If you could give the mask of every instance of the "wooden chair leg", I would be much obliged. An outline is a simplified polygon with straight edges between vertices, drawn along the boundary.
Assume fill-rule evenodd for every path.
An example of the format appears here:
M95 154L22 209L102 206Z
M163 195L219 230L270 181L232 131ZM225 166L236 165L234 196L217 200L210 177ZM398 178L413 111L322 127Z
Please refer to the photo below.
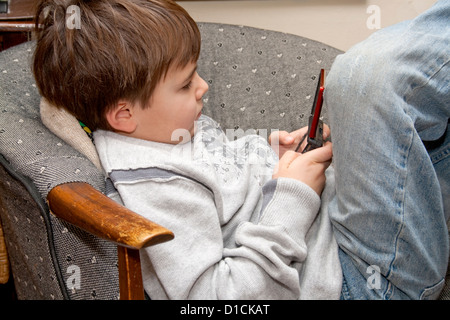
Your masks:
M139 250L135 249L131 249L123 246L118 246L118 256L119 276L120 298L122 300L145 300L140 261Z

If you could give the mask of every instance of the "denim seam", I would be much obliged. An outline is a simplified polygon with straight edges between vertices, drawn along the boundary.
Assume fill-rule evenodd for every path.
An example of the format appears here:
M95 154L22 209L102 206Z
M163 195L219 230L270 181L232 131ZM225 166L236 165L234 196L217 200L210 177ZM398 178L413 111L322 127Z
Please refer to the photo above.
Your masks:
M404 223L405 197L406 195L404 186L405 186L408 176L408 170L407 170L409 159L410 152L413 142L413 138L414 136L412 128L407 132L408 139L407 143L404 144L400 161L400 166L404 165L402 169L399 173L399 180L397 184L397 190L394 195L394 199L398 204L397 213L401 218L400 224L395 238L394 247L394 253L386 275L386 278L389 282L387 287L383 295L383 299L390 299L394 291L391 285L391 276L393 271L393 267L396 263L398 257L397 256L399 249L399 240L402 236L404 228Z
M351 299L351 295L349 293L347 282L345 278L346 277L343 277L341 291L341 299L344 300L349 300Z
M435 154L431 157L430 158L433 164L434 165L450 156L450 149L448 148L442 150L436 154Z
M425 300L429 298L434 299L432 300L436 299L436 295L441 292L445 284L445 278L443 278L435 284L424 289L422 291L420 295L420 300Z

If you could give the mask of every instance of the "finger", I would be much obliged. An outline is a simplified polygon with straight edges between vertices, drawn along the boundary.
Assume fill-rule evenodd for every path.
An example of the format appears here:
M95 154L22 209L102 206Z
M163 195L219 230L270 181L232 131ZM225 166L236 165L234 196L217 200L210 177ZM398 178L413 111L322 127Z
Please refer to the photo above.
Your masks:
M281 165L284 167L288 168L292 162L300 156L300 154L291 150L287 151L286 151L279 161L280 165Z
M289 145L293 143L295 139L296 138L289 133L290 132L284 131L280 131L279 134L279 140L280 144L285 145Z
M310 160L319 163L323 163L331 161L333 153L332 150L332 143L330 142L326 142L322 147L312 150L304 154L304 156L310 157Z
M283 171L287 170L295 159L299 157L300 154L290 150L288 152L287 150L276 165L273 172L273 179L278 178L279 173L280 175L280 170Z
M276 131L269 136L269 143L272 145L289 145L293 143L295 139L291 134L286 131Z
M297 143L301 140L306 133L308 129L308 127L306 126L302 128L301 128L290 133L290 135L294 137Z
M331 132L329 126L327 124L323 124L323 140L325 140L330 136Z

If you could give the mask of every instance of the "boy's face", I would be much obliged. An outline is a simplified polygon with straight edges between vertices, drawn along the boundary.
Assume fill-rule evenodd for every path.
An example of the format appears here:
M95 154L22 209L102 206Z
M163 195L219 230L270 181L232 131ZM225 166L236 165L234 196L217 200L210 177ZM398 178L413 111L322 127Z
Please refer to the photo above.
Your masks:
M180 137L184 131L190 133L189 139L194 135L194 123L200 117L203 106L202 97L208 90L208 85L196 72L197 64L193 62L187 65L183 68L169 68L167 75L160 80L153 93L148 108L142 108L139 106L134 109L135 120L137 124L136 129L130 136L141 139L165 143L175 144L179 142ZM180 131L175 131L179 129L183 129ZM184 136L183 141L186 142Z

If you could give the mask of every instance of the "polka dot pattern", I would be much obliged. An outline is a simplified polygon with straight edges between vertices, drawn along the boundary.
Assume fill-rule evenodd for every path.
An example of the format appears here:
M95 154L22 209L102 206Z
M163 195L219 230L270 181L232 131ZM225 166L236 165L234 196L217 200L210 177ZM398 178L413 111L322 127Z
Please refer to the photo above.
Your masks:
M202 34L202 53L199 60L198 72L210 86L209 92L203 98L204 112L220 123L224 129L264 129L271 130L277 129L291 131L305 125L311 109L318 76L321 68L329 70L333 60L341 51L318 42L291 34L242 26L207 23L200 23L199 27ZM326 110L324 110L324 119L326 122Z

